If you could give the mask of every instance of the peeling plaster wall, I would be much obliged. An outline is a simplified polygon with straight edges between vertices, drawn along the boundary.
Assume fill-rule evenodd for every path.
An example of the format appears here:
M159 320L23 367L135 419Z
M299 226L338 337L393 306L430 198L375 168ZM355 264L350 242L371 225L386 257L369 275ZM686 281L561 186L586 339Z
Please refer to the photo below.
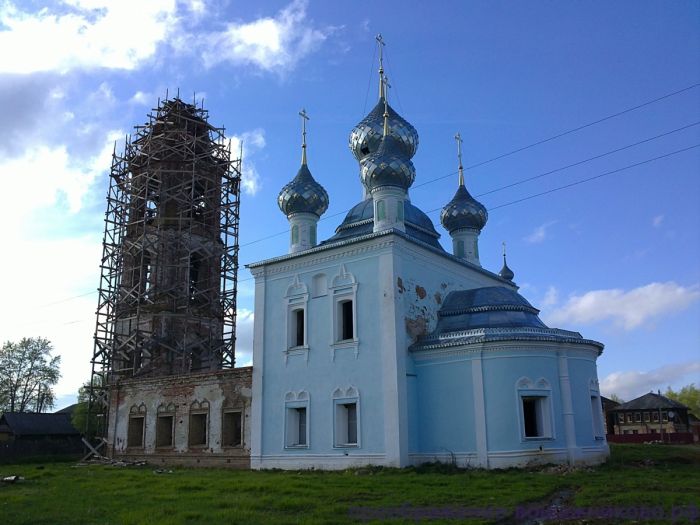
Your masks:
M402 304L404 315L406 334L410 344L433 331L436 325L438 312L444 299L449 292L487 286L500 286L516 288L497 277L473 270L473 266L458 262L449 257L439 257L408 242L398 243L402 263L401 271L394 282L397 296Z
M250 451L250 413L252 389L252 366L223 371L153 379L130 380L116 383L110 390L110 419L108 445L111 457L125 457L166 463L214 465L248 468ZM193 403L201 403L208 402L207 445L188 447L190 411ZM173 439L173 447L156 447L156 424L159 405L166 405L175 404ZM226 409L241 410L242 444L237 447L222 447L222 432L223 414ZM127 447L128 425L131 407L145 405L144 448Z

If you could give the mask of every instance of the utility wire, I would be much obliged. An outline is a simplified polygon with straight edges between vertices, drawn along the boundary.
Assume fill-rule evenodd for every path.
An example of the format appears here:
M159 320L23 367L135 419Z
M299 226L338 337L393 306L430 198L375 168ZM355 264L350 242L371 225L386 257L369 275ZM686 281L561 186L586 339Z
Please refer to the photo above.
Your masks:
M587 128L655 103L691 90L700 87L700 83L696 83L686 87L626 109L538 141L469 166L463 168L469 170L515 154ZM582 164L601 157L665 136L698 124L694 123L684 127L620 148L580 162L529 178L477 195L477 197L492 193L530 181L567 168ZM251 245L288 233L289 229L239 245L243 247ZM96 290L83 294L40 306L43 307L61 303L96 293ZM454 171L448 174L414 186L416 188L452 176L458 172ZM320 219L322 221L348 212L348 209ZM365 99L365 110L371 81L372 72L370 71L367 92ZM526 198L499 206L502 207L541 195L537 194ZM238 282L244 282L253 278L238 279ZM375 48L371 66L372 71L374 64ZM542 195L559 190L555 189L542 193ZM652 159L644 162L650 162L658 159ZM580 181L572 185L580 184Z
M700 147L700 143L695 145L684 148L655 157L596 175L583 179L555 188L534 194L502 204L488 208L488 212L498 209L529 200L538 197L592 181L606 176L624 171L662 159L666 158ZM428 211L427 213L433 213L442 209L442 207Z
M514 182L510 184L496 188L480 194L477 197L483 196L516 186L555 173L599 159L625 150L690 128L695 126L700 125L700 120L696 122L674 129L652 137L647 138L637 142L612 150L588 158L547 172ZM452 173L429 180L413 186L413 188L418 188L437 181L444 179L457 173L452 171Z

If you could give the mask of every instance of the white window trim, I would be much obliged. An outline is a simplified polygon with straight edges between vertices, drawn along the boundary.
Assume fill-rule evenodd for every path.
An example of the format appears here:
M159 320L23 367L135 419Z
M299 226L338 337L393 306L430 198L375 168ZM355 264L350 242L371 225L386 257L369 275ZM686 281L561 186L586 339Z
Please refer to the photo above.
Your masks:
M187 445L188 449L193 449L197 450L207 448L210 443L210 427L211 423L210 410L210 403L205 398L201 402L196 400L191 403L188 414L187 421ZM191 422L191 415L201 415L206 415L205 424L205 444L190 444Z
M307 286L299 280L299 276L297 274L293 281L289 286L285 295L286 303L286 308L285 325L283 333L285 338L283 345L283 353L286 364L290 355L303 355L308 363L308 353L309 349L308 340L309 335L308 328L309 324L308 317L308 305L309 295ZM304 345L293 345L292 342L296 335L292 333L293 322L292 317L297 310L303 310L304 314Z
M516 383L516 399L519 422L520 442L528 442L551 441L556 439L552 393L551 384L544 378L539 378L535 383L527 377L521 377ZM543 418L542 424L543 428L543 436L526 436L525 427L525 422L523 406L523 398L536 397L543 398L544 407L540 413Z
M302 390L297 392L288 392L285 394L284 407L284 417L283 448L286 450L310 449L310 397L307 391ZM289 434L289 426L290 422L288 418L290 409L306 408L306 429L305 444L291 444L291 437Z
M331 359L335 361L335 352L339 349L350 349L354 350L354 356L357 360L359 352L359 344L357 318L357 290L358 284L354 276L348 272L344 264L341 264L339 272L333 279L329 288L332 321L330 337L331 337ZM341 315L339 311L341 303L348 300L352 301L353 331L353 338L344 340L341 339L340 329Z
M359 392L353 385L346 388L337 387L332 394L332 409L331 420L333 423L333 430L332 434L333 444L333 448L338 449L361 448L361 409ZM340 443L338 437L337 406L355 402L356 408L356 434L357 438L356 443Z

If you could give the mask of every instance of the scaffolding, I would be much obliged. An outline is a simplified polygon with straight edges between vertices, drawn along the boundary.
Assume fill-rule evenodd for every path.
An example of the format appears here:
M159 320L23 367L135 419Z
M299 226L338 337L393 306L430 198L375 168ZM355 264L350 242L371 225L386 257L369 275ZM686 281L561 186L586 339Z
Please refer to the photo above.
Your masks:
M208 123L208 112L195 104L184 103L179 97L166 99L149 113L146 125L136 126L134 135L125 140L123 155L113 152L105 222L88 413L88 428L97 415L96 436L106 436L110 385L122 378L148 378L235 367L236 318L241 158L231 160L230 142L226 142L223 128L215 128Z

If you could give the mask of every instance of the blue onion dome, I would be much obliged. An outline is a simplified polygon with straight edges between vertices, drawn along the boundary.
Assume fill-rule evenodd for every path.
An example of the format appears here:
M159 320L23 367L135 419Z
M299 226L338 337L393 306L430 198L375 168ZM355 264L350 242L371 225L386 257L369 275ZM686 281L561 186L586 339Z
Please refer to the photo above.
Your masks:
M504 257L504 261L503 266L499 273L499 276L507 280L512 281L514 277L514 273L508 266Z
M295 213L312 213L320 217L327 210L329 203L329 198L325 189L317 182L316 182L306 164L302 164L297 174L293 180L282 188L278 196L278 204L281 211L288 217Z
M451 233L460 229L467 229L482 230L488 219L488 213L485 207L471 196L464 185L460 184L452 200L443 208L440 218L442 225Z
M506 261L505 249L504 247L503 262L503 266L499 273L499 276L509 281L513 281L514 276L514 272L509 268Z
M403 146L391 133L381 139L378 149L373 153L363 158L361 162L361 182L369 192L376 188L390 186L398 187L408 190L414 181L416 174L415 169L409 157L405 154Z
M366 117L352 129L349 138L349 147L355 158L361 162L364 158L378 150L383 135L385 102L383 96ZM406 157L410 159L414 156L417 150L419 141L418 134L415 128L398 114L391 106L387 104L390 133L394 138Z

